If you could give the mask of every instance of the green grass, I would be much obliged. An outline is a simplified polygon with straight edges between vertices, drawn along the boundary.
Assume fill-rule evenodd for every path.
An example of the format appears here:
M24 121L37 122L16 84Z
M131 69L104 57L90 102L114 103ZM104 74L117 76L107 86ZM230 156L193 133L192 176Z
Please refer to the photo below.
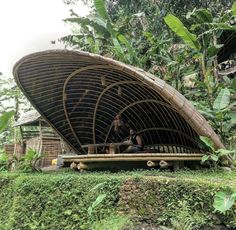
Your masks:
M94 223L92 228L94 229L92 230L121 230L125 228L128 229L128 228L131 229L134 225L130 219L130 217L129 216L119 215L112 215L100 221Z
M218 213L214 213L213 204L214 194L218 191L224 189L230 189L236 191L236 171L227 172L220 170L201 170L197 171L181 170L176 172L152 170L123 171L115 173L107 172L89 172L81 173L65 169L55 172L33 173L8 173L4 172L0 173L0 230L10 230L15 229L20 230L45 229L56 230L73 229L100 230L112 229L121 230L129 225L132 230L132 220L136 220L140 222L147 220L151 222L169 227L176 225L182 221L186 221L186 225L205 227L214 226L216 219L229 226L236 227L236 223L232 222L233 220L232 212L227 212L224 216ZM89 214L89 209L101 194L106 194L105 199Z
M83 176L87 175L100 176L106 176L119 178L136 177L150 177L176 179L195 181L204 183L208 183L219 184L223 186L228 186L236 190L236 171L225 171L219 168L220 169L190 170L186 169L173 172L166 170L143 170L127 171L113 172L107 171L93 172L89 172L81 173L67 169L64 169L59 172L46 172L39 175L57 175L55 176L64 175L70 175Z

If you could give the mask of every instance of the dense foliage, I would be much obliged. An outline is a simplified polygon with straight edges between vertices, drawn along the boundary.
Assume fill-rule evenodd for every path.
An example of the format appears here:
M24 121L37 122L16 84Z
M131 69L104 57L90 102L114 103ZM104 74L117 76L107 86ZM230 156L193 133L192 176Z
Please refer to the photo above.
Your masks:
M19 131L16 129L14 129L14 122L21 116L19 115L23 113L31 108L32 108L29 103L23 95L23 94L17 86L13 78L11 78L1 77L0 82L0 148L6 143L11 143L18 142L20 138Z
M0 230L20 229L98 229L130 229L139 222L145 222L158 225L163 225L176 229L199 229L205 227L214 229L220 225L236 229L235 210L234 200L236 196L235 171L228 175L222 172L214 173L190 172L186 171L173 174L168 172L148 171L116 174L84 174L76 175L72 173L44 174L0 174ZM86 17L78 17L75 9L71 11L71 17L64 20L73 28L71 34L61 39L65 45L78 49L107 56L144 69L165 80L187 97L211 123L229 149L235 150L236 136L235 130L236 120L235 108L236 80L235 75L220 76L218 69L219 53L227 43L222 40L222 35L225 31L235 33L236 27L234 23L236 15L236 5L231 0L201 1L171 0L167 1L117 0L82 0L90 3L93 7L90 14ZM17 133L14 133L13 123L19 116L20 106L25 104L24 98L12 79L6 81L0 79L0 172L9 169L9 158L1 149L3 143L17 141ZM38 158L37 153L30 151L18 163L18 169L31 172L33 163ZM234 151L216 150L210 146L210 155L205 155L203 161L211 159L216 165L220 156ZM72 4L78 0L65 0L66 4Z
M71 17L64 20L73 27L71 34L61 39L66 45L77 49L99 54L113 58L132 65L140 67L167 81L189 99L210 122L217 133L221 136L224 143L231 149L235 149L235 141L236 137L235 128L236 123L235 104L236 83L235 75L230 75L220 76L218 69L219 52L222 52L222 48L228 44L231 36L225 41L222 41L222 35L225 31L235 33L236 29L235 21L236 13L236 5L231 1L188 1L187 3L182 1L125 1L127 0L113 1L96 0L92 1L84 1L91 3L93 7L91 13L86 17L80 17L74 12L77 10L71 10ZM67 4L77 2L75 1L66 1Z
M45 174L0 174L0 229L4 230L17 229L43 229L115 229L132 229L132 225L139 225L139 222L172 227L175 229L186 229L185 226L192 226L188 229L198 229L209 226L213 229L218 225L224 225L235 227L235 220L233 219L232 212L228 211L224 214L214 213L213 202L214 194L221 189L226 189L229 191L235 189L235 185L231 177L235 178L235 172L230 175L225 173L197 172L184 171L173 174L169 172L164 172L142 171L140 172L130 172L115 174L100 173L80 174L67 173Z
M222 36L224 32L235 32L236 28L235 22L236 6L232 1L192 1L184 2L180 0L159 1L109 0L82 0L86 3L89 3L92 7L90 14L86 17L81 17L76 14L76 9L71 10L71 17L64 20L71 26L71 34L61 39L66 45L74 48L104 55L144 69L165 80L187 97L208 120L228 148L235 149L236 135L235 129L236 121L235 105L236 83L235 75L218 76L218 55L233 37L230 35L223 45ZM14 115L0 132L0 147L5 143L11 143L16 142L20 139L19 132L13 128L14 122L19 116L20 111L28 110L29 106L24 106L26 101L12 79L6 80L0 79L0 115L9 111L14 111ZM64 2L71 5L80 0L65 0Z
M119 195L118 190L119 184L119 180L114 178L107 179L104 177L93 178L93 176L82 176L78 177L75 175L59 175L55 176L47 175L36 175L26 176L28 175L6 176L2 175L0 181L1 185L0 196L1 209L0 222L1 224L0 229L19 229L17 230L36 229L89 229L93 222L106 216L110 213L115 206ZM101 193L106 193L106 199L99 205L99 209L89 215L87 210ZM105 183L98 189L91 190L93 187L101 182Z

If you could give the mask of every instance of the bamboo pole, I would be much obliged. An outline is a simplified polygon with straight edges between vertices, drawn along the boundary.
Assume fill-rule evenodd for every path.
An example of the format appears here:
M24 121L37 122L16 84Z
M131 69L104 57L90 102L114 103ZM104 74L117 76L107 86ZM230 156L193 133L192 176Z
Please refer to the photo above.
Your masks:
M166 168L173 165L173 163L171 162L167 162L163 160L161 160L159 164L161 168Z
M73 162L70 164L70 168L75 170L76 168L77 170L77 163Z
M150 160L147 162L147 166L150 167L158 166L158 163Z
M160 160L169 161L200 161L201 159L201 157L192 156L186 157L167 156L145 157L134 157L130 156L126 157L119 156L121 157L106 157L109 156L113 156L113 154L107 154L106 156L87 158L74 157L72 158L63 158L64 160L64 162L146 162L150 160L153 161L162 161ZM115 153L114 156L116 155Z

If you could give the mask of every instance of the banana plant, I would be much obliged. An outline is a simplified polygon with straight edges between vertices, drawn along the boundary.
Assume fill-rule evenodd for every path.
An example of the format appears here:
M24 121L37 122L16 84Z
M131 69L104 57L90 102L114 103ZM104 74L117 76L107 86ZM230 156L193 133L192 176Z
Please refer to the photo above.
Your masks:
M3 134L4 131L8 125L8 124L13 116L14 116L15 112L14 111L11 111L3 113L0 117L0 134ZM8 156L4 151L4 150L0 148L0 171L4 171L8 169Z
M215 123L216 121L219 125L220 133L223 138L228 134L230 134L230 130L236 125L236 114L231 111L231 107L232 107L234 103L231 103L230 98L230 92L229 88L222 88L219 93L214 102L213 107L213 111L215 114Z
M196 35L190 32L178 18L173 15L169 14L164 18L166 24L168 25L170 29L174 32L180 37L181 37L185 44L196 51L200 51L201 47L201 45L198 40Z
M70 23L77 25L73 35L65 36L61 40L70 44L75 45L79 48L78 43L81 46L85 46L86 50L97 53L102 53L105 46L105 54L110 53L114 54L117 59L126 63L135 65L140 66L140 62L136 51L133 47L129 40L124 35L119 33L119 28L116 28L112 22L110 17L107 11L106 4L106 0L94 0L93 2L95 9L95 15L91 15L90 17L80 17L72 11L72 15L73 17L65 19L64 21Z
M15 113L14 111L11 111L3 113L0 117L0 133L2 133L7 126L10 120L13 116Z
M186 45L195 53L199 60L201 65L201 69L200 73L202 74L207 90L210 106L212 107L213 102L212 89L209 82L209 79L212 74L214 74L212 66L212 62L216 63L216 56L223 44L217 44L217 35L221 34L225 30L229 30L236 31L236 26L228 24L230 17L235 16L235 5L234 3L230 11L221 16L214 18L210 11L206 9L201 9L195 10L187 15L187 18L190 22L192 24L190 28L185 27L184 25L178 18L171 14L168 14L164 19L165 22L174 33L181 38Z
M206 9L200 9L196 10L195 8L193 12L188 13L186 18L190 20L190 21L194 21L191 26L190 30L186 28L182 22L178 18L171 14L168 14L164 19L165 22L173 32L180 37L184 42L184 43L197 52L201 55L207 55L211 57L216 55L219 50L223 45L218 45L213 43L212 37L214 34L214 32L219 32L223 30L231 30L236 31L236 26L230 25L228 21L232 15L235 16L235 3L229 12L225 13L222 17L214 18L210 11Z
M229 164L234 164L233 160L232 159L231 154L234 154L236 151L236 150L216 149L215 150L214 144L210 138L204 136L200 136L201 144L203 144L204 147L206 151L206 153L202 158L202 163L209 161L213 162L214 166L218 166L216 165L223 159L228 161L226 162L223 161L223 165L224 163Z
M228 142L230 137L235 136L235 132L234 128L236 125L236 114L230 109L234 106L235 102L231 102L230 95L230 93L231 89L226 87L224 88L220 88L219 86L218 90L218 94L213 102L213 107L209 108L206 103L206 101L204 105L202 102L194 102L194 104L198 109L201 114L207 118L213 127L220 135L223 141L226 143Z
M0 171L6 171L8 168L8 164L9 158L7 154L6 154L4 150L0 149Z
M213 109L220 111L221 110L225 109L230 103L230 90L227 88L222 88L220 91L213 104Z

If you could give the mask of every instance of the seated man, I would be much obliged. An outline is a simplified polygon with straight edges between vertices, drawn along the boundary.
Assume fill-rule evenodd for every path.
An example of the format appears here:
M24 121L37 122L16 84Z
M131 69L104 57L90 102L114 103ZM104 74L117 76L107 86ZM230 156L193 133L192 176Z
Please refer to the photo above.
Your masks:
M143 150L143 145L141 136L136 133L135 129L131 128L130 129L130 135L128 140L123 143L130 145L128 147L124 152L125 153L132 153L139 152Z

